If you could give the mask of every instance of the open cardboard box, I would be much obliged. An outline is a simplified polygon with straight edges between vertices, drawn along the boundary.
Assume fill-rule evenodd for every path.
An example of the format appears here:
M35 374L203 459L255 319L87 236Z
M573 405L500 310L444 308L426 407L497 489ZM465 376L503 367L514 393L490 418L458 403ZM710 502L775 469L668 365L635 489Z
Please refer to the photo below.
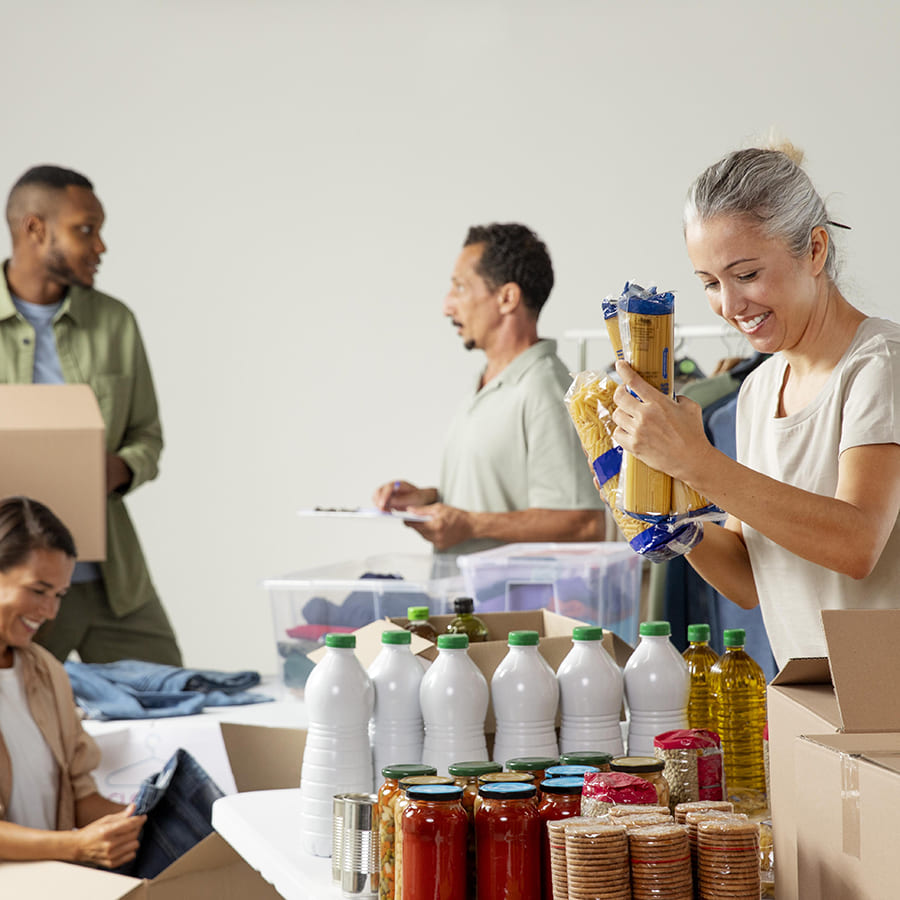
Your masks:
M23 495L43 502L65 523L74 536L80 560L94 561L106 559L105 430L97 400L91 388L84 384L47 385L16 384L0 386L0 491L0 497Z
M781 900L800 898L882 898L893 895L895 872L892 850L900 825L900 696L896 688L896 654L900 639L900 610L822 611L829 659L791 660L771 683L768 691L771 797L775 851L776 896Z
M0 896L6 898L35 897L60 897L70 900L186 900L280 900L281 895L233 850L217 833L212 833L154 879L138 879L91 868L60 862L0 862ZM222 735L239 791L298 787L300 780L300 768L306 732L300 729L221 723Z
M470 644L468 650L470 657L480 670L489 684L494 671L508 651L507 637L511 630L533 630L539 633L538 649L555 672L572 647L572 630L583 622L545 610L477 614L488 628L488 641ZM398 630L408 622L404 617L373 622L354 632L357 639L356 654L364 668L368 668L380 651L382 632L389 629ZM604 629L603 645L619 666L624 666L633 651L627 643L611 631ZM435 644L414 634L411 641L412 652L429 660L434 660L439 652ZM430 616L429 619L440 635L454 617L450 615ZM490 699L484 729L488 737L494 734L497 725ZM310 658L318 662L326 652L325 647L310 653Z

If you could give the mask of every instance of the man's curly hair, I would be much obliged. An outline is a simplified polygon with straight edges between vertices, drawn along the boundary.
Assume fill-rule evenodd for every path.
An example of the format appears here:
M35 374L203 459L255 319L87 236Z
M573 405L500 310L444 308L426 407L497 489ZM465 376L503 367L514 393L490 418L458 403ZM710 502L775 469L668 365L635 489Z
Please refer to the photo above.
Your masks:
M539 314L551 291L554 283L554 275L551 260L546 246L533 231L523 225L515 223L494 223L483 226L473 226L469 229L464 245L483 244L484 249L476 270L492 291L507 283L516 283L521 290L526 307L534 313L535 317Z

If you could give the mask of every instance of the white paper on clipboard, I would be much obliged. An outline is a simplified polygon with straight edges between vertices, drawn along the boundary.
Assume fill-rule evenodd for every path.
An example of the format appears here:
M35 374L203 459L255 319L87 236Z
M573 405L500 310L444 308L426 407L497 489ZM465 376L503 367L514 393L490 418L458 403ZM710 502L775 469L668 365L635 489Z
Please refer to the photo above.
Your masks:
M412 513L402 510L381 510L377 508L349 507L314 507L299 509L297 514L301 516L324 517L335 517L369 519L399 519L404 521L419 522L429 521L432 517Z

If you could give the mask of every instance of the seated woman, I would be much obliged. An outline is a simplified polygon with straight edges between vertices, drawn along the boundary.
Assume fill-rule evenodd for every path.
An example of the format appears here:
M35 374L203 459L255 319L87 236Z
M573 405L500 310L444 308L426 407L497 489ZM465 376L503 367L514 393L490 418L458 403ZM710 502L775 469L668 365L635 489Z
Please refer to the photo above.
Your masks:
M40 624L55 617L71 577L77 552L67 527L43 504L21 497L0 500L0 860L57 860L116 868L135 858L146 816L133 815L134 805L121 805L100 796L91 773L101 760L99 750L91 737L82 728L65 668L47 651L31 642Z

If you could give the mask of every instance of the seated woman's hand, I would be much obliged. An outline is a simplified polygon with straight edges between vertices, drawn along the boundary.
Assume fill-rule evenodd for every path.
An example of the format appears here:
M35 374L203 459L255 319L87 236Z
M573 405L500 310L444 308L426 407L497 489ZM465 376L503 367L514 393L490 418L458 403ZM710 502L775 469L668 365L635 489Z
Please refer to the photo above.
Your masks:
M135 858L139 845L138 837L147 817L133 815L135 805L131 804L120 812L103 816L72 833L75 841L75 857L74 861L107 868L115 868Z

